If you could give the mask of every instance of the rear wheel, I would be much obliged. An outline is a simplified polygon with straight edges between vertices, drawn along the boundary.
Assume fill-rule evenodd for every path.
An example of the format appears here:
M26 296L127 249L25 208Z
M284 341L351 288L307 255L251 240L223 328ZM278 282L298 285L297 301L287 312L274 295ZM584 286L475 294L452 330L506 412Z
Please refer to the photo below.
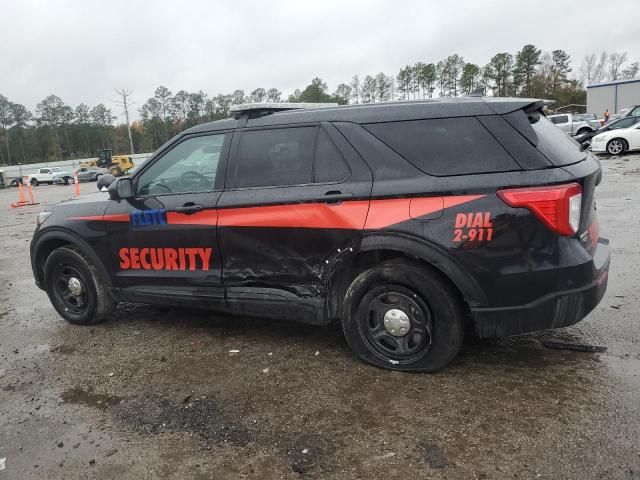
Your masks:
M592 132L592 130L587 128L583 128L579 130L578 131L576 135L577 136L579 136Z
M460 299L451 285L438 273L409 261L395 260L382 263L365 271L356 277L349 287L345 296L342 324L345 336L352 350L361 360L377 366L394 370L431 372L441 370L453 360L461 347L464 335L463 313Z
M34 186L38 186L39 183L37 179L34 178L30 180L31 185Z
M49 256L45 263L45 288L54 307L64 319L73 324L85 325L98 322L108 317L116 306L115 302L107 295L107 286L100 276L94 264L75 247L69 246L55 249Z
M65 177L64 182L66 185L73 184L74 182L73 178L71 177Z
M606 148L608 153L612 155L618 155L623 153L627 150L628 146L625 140L617 138L609 141Z

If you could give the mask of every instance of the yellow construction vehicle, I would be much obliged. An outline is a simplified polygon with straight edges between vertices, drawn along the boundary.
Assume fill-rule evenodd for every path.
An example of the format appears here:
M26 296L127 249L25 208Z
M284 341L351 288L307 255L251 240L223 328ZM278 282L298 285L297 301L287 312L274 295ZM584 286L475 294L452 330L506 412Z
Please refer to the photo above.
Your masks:
M98 151L98 158L80 162L80 167L92 167L107 168L111 174L117 177L128 172L134 165L130 156L126 155L112 155L112 149L102 149Z

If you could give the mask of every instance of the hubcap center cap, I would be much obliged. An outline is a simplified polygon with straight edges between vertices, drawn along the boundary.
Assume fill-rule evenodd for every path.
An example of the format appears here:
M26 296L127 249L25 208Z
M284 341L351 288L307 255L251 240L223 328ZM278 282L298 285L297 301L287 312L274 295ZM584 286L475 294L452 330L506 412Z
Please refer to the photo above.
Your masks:
M69 290L73 296L78 296L82 294L83 289L81 281L75 277L71 277L68 281L68 286Z
M383 321L386 331L394 336L399 337L406 335L409 331L411 324L410 320L407 314L401 309L394 308L387 311L384 316Z

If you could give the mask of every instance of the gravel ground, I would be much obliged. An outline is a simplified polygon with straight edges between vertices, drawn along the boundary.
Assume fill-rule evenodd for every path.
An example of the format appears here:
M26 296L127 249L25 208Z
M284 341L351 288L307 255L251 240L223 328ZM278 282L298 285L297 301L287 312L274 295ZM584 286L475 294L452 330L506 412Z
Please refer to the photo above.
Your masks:
M387 479L456 478L640 479L640 350L639 295L640 221L633 207L640 202L640 156L629 155L602 159L605 175L597 193L602 235L611 239L612 261L608 294L590 316L575 327L499 340L466 340L461 354L447 371L433 375L394 373L367 366L353 359L339 329L128 304L121 305L110 321L90 327L75 327L63 321L33 282L27 253L37 213L44 205L73 196L73 186L41 186L34 189L40 205L11 210L8 204L17 197L17 189L0 190L0 467L1 479L176 479L292 478L329 479L383 478ZM544 348L543 340L562 340L609 347L605 353L587 353ZM95 184L81 184L82 192L95 190Z

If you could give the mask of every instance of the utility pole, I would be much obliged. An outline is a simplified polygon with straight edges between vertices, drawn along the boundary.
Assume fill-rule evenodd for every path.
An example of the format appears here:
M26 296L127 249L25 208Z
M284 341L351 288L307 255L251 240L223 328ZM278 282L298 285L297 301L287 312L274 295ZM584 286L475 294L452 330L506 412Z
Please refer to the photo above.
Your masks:
M130 146L130 154L135 154L133 144L130 124L129 117L129 107L135 103L129 100L132 92L123 88L115 91L121 99L115 100L113 102L121 106L123 110L125 116L127 127Z

